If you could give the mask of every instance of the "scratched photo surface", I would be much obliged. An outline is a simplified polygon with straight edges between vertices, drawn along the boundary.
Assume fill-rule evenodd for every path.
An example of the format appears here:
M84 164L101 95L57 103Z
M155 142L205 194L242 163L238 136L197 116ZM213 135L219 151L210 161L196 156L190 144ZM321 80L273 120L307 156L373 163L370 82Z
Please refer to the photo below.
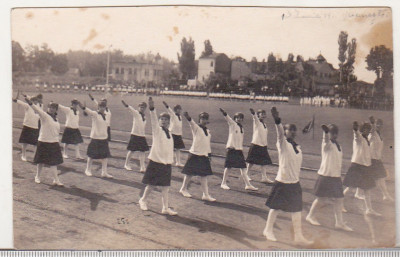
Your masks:
M207 249L236 250L360 248L393 247L395 242L393 85L392 18L391 8L297 8L174 6L148 6L142 7L41 8L17 8L12 10L12 53L13 99L19 98L13 105L13 152L14 244L16 249ZM153 191L147 201L148 212L140 209L139 202L144 190L138 152L134 152L129 164L132 170L124 169L133 121L132 113L122 104L121 100L135 108L152 96L157 113L165 112L164 100L171 108L179 104L197 123L199 113L206 112L210 115L208 127L211 135L211 164L213 175L207 176L209 193L216 201L202 201L203 190L201 177L193 177L187 188L192 197L184 197L180 192L184 176L182 169L173 163L168 206L179 214L173 216L162 214L161 187ZM94 111L98 108L88 95L98 100L107 98L107 107L111 112L111 140L108 144L111 153L107 169L114 178L102 178L102 162L93 161L91 178L85 174L92 119L79 109L79 129L83 138L78 154L74 145L69 145L56 174L64 186L53 185L54 169L44 166L40 176L40 183L35 183L37 167L34 161L36 148L28 143L26 150L20 139L25 114L30 107L24 98L37 98L38 93L43 96L43 110L52 101L69 108L66 112L59 108L57 118L60 125L59 146L65 129L66 117L73 98ZM340 198L320 197L311 219L309 213L316 199L315 190L322 159L323 124L336 124L339 129L338 140L343 158L341 167L334 171L344 180L352 163L353 147L353 122L370 122L370 116L383 121L378 137L384 141L379 157L384 165L379 178L375 169L365 169L356 182L371 180L376 185L357 196L354 187L345 193L343 210L337 211ZM272 183L278 172L277 131L271 109L275 105L283 122L297 125L296 143L301 146L302 158L299 179L302 191L301 226L291 213L280 212L271 228L277 241L262 235L271 209L265 204L275 184L263 182L263 170ZM268 150L272 164L250 167L248 175L257 191L244 189L246 179L236 167L228 171L227 180L230 190L222 189L229 126L218 108L233 117L236 112L243 112L243 155L247 157L253 136L253 118L249 108L266 110L264 122L268 131ZM181 164L186 163L193 140L190 124L182 115L182 136L185 148L181 150ZM150 147L152 143L152 124L148 107L144 112L146 121L145 136ZM346 231L336 227L340 214L344 225L354 231ZM295 242L301 233L309 243L305 244ZM145 164L149 162L147 150ZM371 159L366 153L362 158Z

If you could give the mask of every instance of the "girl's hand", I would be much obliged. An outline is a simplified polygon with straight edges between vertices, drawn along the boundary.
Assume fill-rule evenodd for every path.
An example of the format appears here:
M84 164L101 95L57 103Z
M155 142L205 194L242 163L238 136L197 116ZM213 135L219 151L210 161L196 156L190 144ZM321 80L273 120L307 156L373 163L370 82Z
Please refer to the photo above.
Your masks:
M189 112L184 112L183 115L186 119L190 121L191 119L191 118L188 113Z
M359 127L359 125L357 121L354 121L353 124L353 129L354 131L358 131Z
M227 114L224 109L220 108L219 107L220 112L225 116L227 116Z
M168 109L169 108L168 104L164 101L163 102L164 106Z
M153 97L149 97L148 103L149 107L150 110L154 110L154 102L152 98Z
M255 113L254 109L250 108L250 111L252 115L255 115Z
M272 107L271 109L271 113L274 119L278 119L279 117L279 113L276 108L277 107Z
M329 129L324 123L321 127L322 129L325 133L329 133Z
M122 104L126 107L130 106L127 104L126 103L124 100L121 100Z

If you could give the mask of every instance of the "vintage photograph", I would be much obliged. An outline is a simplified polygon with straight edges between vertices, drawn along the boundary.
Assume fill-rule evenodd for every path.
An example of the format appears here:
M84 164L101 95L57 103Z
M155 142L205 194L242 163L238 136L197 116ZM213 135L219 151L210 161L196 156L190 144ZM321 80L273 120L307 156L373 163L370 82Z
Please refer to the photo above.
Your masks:
M39 8L15 8L11 11L12 77L12 153L14 245L16 249L136 250L165 249L215 250L272 250L382 248L395 247L395 202L394 125L392 12L390 7L345 7L341 8L177 6L154 6Z

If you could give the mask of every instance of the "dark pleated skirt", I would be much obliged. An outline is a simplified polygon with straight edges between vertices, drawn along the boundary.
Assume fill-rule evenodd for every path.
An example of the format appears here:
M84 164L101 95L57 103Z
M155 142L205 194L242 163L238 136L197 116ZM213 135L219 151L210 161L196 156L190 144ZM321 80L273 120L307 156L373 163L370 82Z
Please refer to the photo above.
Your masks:
M372 174L371 166L364 166L359 164L353 163L351 163L351 165L347 173L344 178L343 183L343 185L349 187L353 188L370 189L376 186L375 181L375 180Z
M183 140L181 135L176 135L172 134L174 145L174 149L184 149L185 147Z
M246 164L244 156L242 150L230 149L228 149L225 161L225 168L246 168Z
M109 141L111 141L111 129L109 125L107 128L108 139L107 137L108 142Z
M281 210L287 212L298 212L302 211L302 190L299 182L292 184L287 184L276 181L273 186L267 200L266 204L269 208L277 210Z
M49 166L53 166L58 165L63 163L63 159L61 151L61 148L58 142L50 143L38 141L35 155L33 161L36 164L44 164Z
M111 157L111 156L107 139L103 140L96 139L92 139L88 146L87 151L87 156L93 159L103 159Z
M63 134L61 141L62 143L69 144L78 144L83 143L83 140L79 129L75 129L67 127L66 127Z
M24 126L23 127L20 135L19 142L20 143L24 144L22 143L33 145L37 145L38 141L39 133L39 129L35 129L30 127Z
M143 177L142 182L143 183L147 185L158 186L170 186L171 184L171 173L172 169L170 164L167 165L150 160Z
M272 164L272 162L267 149L267 146L261 146L253 144L251 144L246 161L248 163L258 165L268 165Z
M371 173L374 179L379 179L387 177L387 171L384 166L382 161L380 160L372 159L371 162L372 162L371 167Z
M187 161L185 165L182 170L182 173L187 175L194 176L208 176L213 174L210 162L210 159L206 156L201 156L193 154L190 153Z
M331 177L319 175L318 176L316 183L314 187L314 194L318 197L338 198L342 198L344 197L343 192L343 186L342 181L340 177Z
M130 140L127 147L127 150L132 151L137 151L144 152L149 150L149 146L148 145L145 137L135 135L131 135Z

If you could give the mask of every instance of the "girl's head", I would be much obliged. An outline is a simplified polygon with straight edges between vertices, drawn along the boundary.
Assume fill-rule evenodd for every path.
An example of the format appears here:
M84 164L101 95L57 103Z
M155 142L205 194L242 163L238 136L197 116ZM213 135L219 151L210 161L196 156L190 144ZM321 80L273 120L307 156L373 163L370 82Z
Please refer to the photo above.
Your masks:
M104 113L106 109L107 104L105 103L107 102L101 101L100 101L98 105L98 111L102 113Z
M376 128L379 132L380 130L383 126L383 120L381 119L377 119L376 124Z
M284 127L284 132L286 137L290 139L295 139L297 131L297 128L295 124L285 124Z
M76 99L74 99L71 101L71 105L73 108L77 108L79 103L80 102Z
M209 122L209 114L207 112L203 112L199 114L199 124L204 126L208 124Z
M170 122L170 115L168 113L164 112L160 114L159 118L159 122L160 126L164 127L165 128L169 128Z
M52 114L55 114L57 112L58 108L58 104L53 102L50 102L48 105L48 112Z
M37 94L39 95L35 95L37 96L33 98L36 98L38 103L42 103L43 99L43 95L41 94Z
M145 102L143 102L138 105L139 109L139 112L144 113L145 109L146 111L147 105Z
M233 118L236 122L240 124L242 121L243 123L244 115L244 114L240 112L239 112L235 113L235 114Z
M360 130L361 134L364 136L368 136L369 132L370 134L371 128L372 128L370 123L366 122L365 122L361 125Z
M33 97L29 100L31 101L35 104L39 103L39 101L37 97Z
M329 130L329 133L330 139L336 140L338 136L339 130L337 125L333 124L329 124L328 126Z
M260 108L257 112L257 115L260 120L264 120L266 117L266 111L261 109Z
M103 98L99 101L104 102L106 103L107 106L107 99L105 98Z
M174 112L178 114L181 114L182 110L182 109L181 105L177 104L179 105L175 105L173 108Z

